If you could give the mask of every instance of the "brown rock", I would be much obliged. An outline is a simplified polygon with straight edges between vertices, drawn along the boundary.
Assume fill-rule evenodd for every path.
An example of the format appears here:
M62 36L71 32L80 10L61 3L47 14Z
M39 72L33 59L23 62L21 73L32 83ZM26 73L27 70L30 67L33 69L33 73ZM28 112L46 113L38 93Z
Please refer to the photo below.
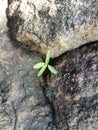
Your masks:
M56 59L56 62L53 62L54 66L58 70L58 74L57 75L53 75L52 73L51 77L48 72L47 79L45 74L45 81L47 81L46 95L50 100L53 104L55 113L55 120L59 130L97 130L98 128L98 122L97 124L98 118L98 42L96 43L89 44L81 47L72 51L68 52L64 55L63 56Z
M9 31L11 35L11 38L19 42L21 46L25 47L31 50L35 50L40 52L46 54L47 50L51 50L51 57L56 57L60 55L66 51L71 50L89 42L98 40L98 2L95 0L88 0L90 1L84 0L38 0L40 1L34 0L9 0L7 12L8 22Z

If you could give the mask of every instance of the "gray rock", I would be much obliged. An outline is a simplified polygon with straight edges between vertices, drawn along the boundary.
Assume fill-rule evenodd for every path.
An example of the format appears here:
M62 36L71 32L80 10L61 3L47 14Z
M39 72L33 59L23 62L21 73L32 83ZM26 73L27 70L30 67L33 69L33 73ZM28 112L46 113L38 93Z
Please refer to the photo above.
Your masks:
M0 130L51 130L53 126L53 122L52 113L50 107L50 106L45 98L43 91L40 85L39 80L36 76L36 72L37 71L33 70L33 66L37 61L38 63L41 59L35 56L31 53L27 51L21 50L20 48L16 47L13 46L12 43L8 37L5 33L1 35L0 40ZM55 130L54 127L53 130Z
M96 0L21 0L7 0L9 1L9 5L7 10L8 24L9 29L12 40L13 39L21 43L21 46L25 47L31 50L36 50L45 54L49 49L51 52L51 57L56 57L60 55L66 51L71 50L89 42L98 40L98 1Z
M90 44L89 44L74 50L70 52L68 52L64 55L63 56L56 59L56 63L53 61L54 66L56 67L58 71L58 75L51 75L51 77L48 73L46 80L47 78L47 83L48 87L46 89L46 94L47 96L53 104L54 106L55 116L55 120L59 129L62 130L98 130L98 42Z
M51 56L55 57L61 54L66 51L77 47L90 41L97 40L97 35L98 29L97 20L98 6L97 1L93 0L87 1L64 0L60 1L58 0L54 1L48 0L47 1L43 0L38 2L34 0L23 1L17 0L9 0L9 6L7 11L9 31L12 39L13 39L18 41L22 43L16 43L20 46L12 46L12 42L9 38L6 33L2 33L0 37L0 130L97 130L98 128L97 121L98 123L98 42L90 44L66 53L55 60L53 60L53 64L58 70L58 75L50 75L50 73L46 76L47 72L43 76L45 81L48 86L43 89L40 85L39 80L36 76L36 71L32 69L33 65L41 60L41 59L37 57L31 52L26 51L19 48L21 46L29 48L31 50L36 50L45 53L49 48L51 51ZM6 24L6 20L5 15L3 15L4 21L4 27ZM65 21L65 27L64 24L64 18L68 18ZM58 42L54 41L58 38ZM64 46L67 45L68 49ZM62 47L63 51L60 50ZM3 27L1 23L1 28ZM62 42L66 40L66 42Z
M0 0L0 34L7 30L6 24L7 22L6 15L7 1L8 0Z

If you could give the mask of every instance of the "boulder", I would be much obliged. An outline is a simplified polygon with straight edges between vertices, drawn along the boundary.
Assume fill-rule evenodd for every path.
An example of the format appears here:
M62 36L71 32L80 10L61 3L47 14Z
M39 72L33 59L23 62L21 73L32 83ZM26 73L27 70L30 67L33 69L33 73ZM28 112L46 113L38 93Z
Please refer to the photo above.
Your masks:
M58 74L56 75L50 75L49 72L46 78L46 74L44 78L47 84L46 83L47 86L45 90L47 96L53 104L55 113L55 121L57 125L58 130L98 130L98 81L98 42L95 43L89 44L81 47L70 52L64 53L66 54L61 57L57 58L56 61L54 59L52 65L58 70Z
M98 4L96 0L88 0L90 1L82 0L38 0L40 1L34 0L8 0L7 16L8 20L8 25L10 37L5 33L0 34L0 130L98 130L98 63L98 42L93 42L88 44L88 42L98 40L98 26L97 22L98 18ZM32 69L33 65L42 60L29 51L21 49L20 47L28 48L30 50L35 50L45 54L47 50L51 50L51 58L57 57L56 59L52 59L49 64L53 65L58 71L58 74L56 75L51 74L47 69L43 76L44 82L41 77L40 83L38 77L36 77L37 71ZM13 42L14 46L10 38L17 42ZM66 53L64 52L70 50L70 51ZM86 43L86 45L80 46ZM4 19L5 24L6 18ZM65 54L61 55L63 53Z
M6 33L2 34L1 33L0 40L0 130L51 130L51 129L55 130L55 126L53 129L53 123L52 112L49 104L44 95L42 87L40 85L39 80L36 76L36 72L33 68L32 70L34 64L39 61L42 60L31 53L20 49L21 48L15 47L13 46L11 41L8 37Z
M46 54L47 50L51 50L51 57L53 58L58 56L69 50L71 50L89 42L98 40L98 4L97 0L8 0L7 16L8 20L8 26L11 37L13 40L18 41L20 46L28 48L30 50L35 50L40 52L41 53Z
M58 75L51 75L48 71L45 71L49 73L44 73L43 77L45 81L40 83L38 78L36 77L37 71L33 70L32 67L37 62L41 61L41 59L35 56L31 52L21 49L17 46L13 46L11 41L8 37L6 33L5 34L1 34L0 39L0 130L74 130L97 130L98 128L98 87L98 43L94 43L86 45L72 51L68 52L52 61L51 60L51 64L58 70ZM41 86L44 85L44 87Z

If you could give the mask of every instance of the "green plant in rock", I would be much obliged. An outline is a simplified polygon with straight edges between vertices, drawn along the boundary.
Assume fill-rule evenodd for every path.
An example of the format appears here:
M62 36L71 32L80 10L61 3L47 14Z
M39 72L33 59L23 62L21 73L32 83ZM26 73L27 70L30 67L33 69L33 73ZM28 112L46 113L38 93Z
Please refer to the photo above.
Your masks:
M36 69L40 69L37 76L38 76L38 77L42 75L48 66L48 70L49 69L51 73L56 74L57 74L57 71L53 66L49 65L50 57L50 51L48 51L46 55L46 57L45 62L40 62L34 65L33 68Z

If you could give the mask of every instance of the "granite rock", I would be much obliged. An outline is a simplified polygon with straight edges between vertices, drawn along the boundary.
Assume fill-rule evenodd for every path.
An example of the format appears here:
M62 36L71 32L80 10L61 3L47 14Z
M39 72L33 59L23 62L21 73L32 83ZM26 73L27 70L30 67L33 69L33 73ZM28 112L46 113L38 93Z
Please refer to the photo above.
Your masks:
M56 75L50 75L48 72L47 79L45 74L45 78L47 85L45 92L46 91L47 96L53 104L55 113L55 119L57 126L59 130L98 130L98 81L98 42L90 44L86 45L85 45L81 47L70 52L65 53L63 56L56 59L55 63L51 64L58 70L58 74Z
M1 33L0 40L0 130L51 130L51 129L55 130L55 126L53 129L53 123L52 112L50 106L50 105L47 101L44 95L42 87L40 85L39 80L36 75L37 71L33 70L33 65L37 62L41 60L41 59L35 56L31 53L27 51L22 50L18 47L12 45L12 41L9 38L6 33L2 34Z
M47 50L51 50L51 57L53 58L58 56L62 54L66 51L71 50L89 42L98 40L98 1L96 0L8 0L8 5L7 14L9 31L12 39L16 41L18 41L20 46L28 48L30 50L35 50L40 52L44 54L46 54Z
M16 43L11 41L6 33L0 33L0 130L97 130L98 128L98 72L98 42L89 43L76 49L75 48L90 41L98 40L97 34L98 30L97 23L98 15L98 5L97 0L88 0L90 1L82 0L46 0L33 1L27 0L8 0L8 7L7 12L8 24L10 36L14 41L19 41ZM54 66L58 71L58 75L51 75L47 69L43 76L44 80L39 81L39 80L36 76L37 72L34 70L32 68L34 64L42 60L32 53L32 52L21 49L20 46L26 48L30 50L35 50L45 54L48 49L51 49L51 57L59 57L50 61L50 64ZM0 17L5 19L1 19L4 23L4 30L6 27L6 19L3 13ZM69 52L64 53L65 51L75 49ZM64 46L67 44L68 48ZM62 55L60 54L65 53Z

